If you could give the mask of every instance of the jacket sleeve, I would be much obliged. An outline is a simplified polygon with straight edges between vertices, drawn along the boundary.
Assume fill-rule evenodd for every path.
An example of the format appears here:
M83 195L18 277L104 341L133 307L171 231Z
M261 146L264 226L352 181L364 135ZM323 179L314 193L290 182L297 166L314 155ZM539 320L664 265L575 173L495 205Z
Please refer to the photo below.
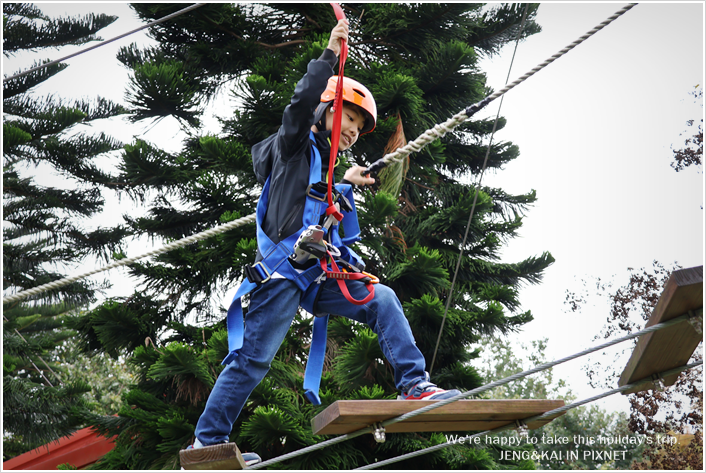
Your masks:
M301 158L307 155L301 151L306 147L309 137L309 132L314 121L314 113L320 102L320 97L326 88L328 79L334 74L333 69L337 62L337 58L334 52L327 48L318 60L309 61L307 72L297 84L290 103L285 109L282 121L282 126L279 131L279 141L282 160L287 161L293 158Z

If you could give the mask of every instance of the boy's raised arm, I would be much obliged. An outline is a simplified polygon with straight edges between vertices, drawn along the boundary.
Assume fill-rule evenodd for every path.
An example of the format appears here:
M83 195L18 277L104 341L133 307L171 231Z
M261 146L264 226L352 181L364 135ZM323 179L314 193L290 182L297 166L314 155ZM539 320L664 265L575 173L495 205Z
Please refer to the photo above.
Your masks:
M320 102L320 98L326 87L328 79L334 74L334 70L341 47L340 39L348 40L348 25L347 20L340 20L332 31L328 46L318 60L311 61L303 78L298 82L289 105L285 109L279 134L280 147L282 159L287 161L293 157L302 157L301 149L306 146L310 129L314 123L314 113Z

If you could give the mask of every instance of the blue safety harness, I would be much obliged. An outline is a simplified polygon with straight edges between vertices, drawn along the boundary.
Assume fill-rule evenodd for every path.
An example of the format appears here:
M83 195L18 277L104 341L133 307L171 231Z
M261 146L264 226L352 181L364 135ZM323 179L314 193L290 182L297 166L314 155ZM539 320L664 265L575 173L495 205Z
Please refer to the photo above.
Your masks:
M289 257L294 252L294 246L302 232L312 225L318 225L328 206L326 194L318 192L313 186L321 181L321 155L315 145L314 134L310 131L311 147L312 151L310 160L309 183L305 203L302 226L299 230L275 245L261 228L268 206L270 182L270 176L266 181L257 206L256 220L258 248L263 259L250 267L246 267L246 277L238 289L227 312L227 324L229 353L221 364L226 365L234 361L243 345L244 333L244 325L241 298L252 291L259 285L268 281L275 272L294 282L304 293L299 305L310 313L316 315L315 308L316 297L324 272L319 264L303 271L298 271L290 264ZM313 325L312 340L304 380L305 395L314 405L320 405L319 389L326 348L326 334L329 315L315 317ZM336 184L335 188L338 194L347 199L353 210L344 213L343 226L345 237L340 238L338 221L330 227L331 243L341 251L340 259L354 266L362 264L362 259L347 246L360 240L360 233L351 184Z

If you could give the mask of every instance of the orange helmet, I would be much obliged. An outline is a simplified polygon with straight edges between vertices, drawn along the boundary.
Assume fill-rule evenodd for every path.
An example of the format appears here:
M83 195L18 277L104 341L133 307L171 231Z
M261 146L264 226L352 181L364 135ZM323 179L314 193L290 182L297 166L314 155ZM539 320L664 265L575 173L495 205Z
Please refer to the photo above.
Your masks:
M373 131L376 125L377 109L372 93L364 86L358 82L348 77L343 76L343 100L352 104L359 106L364 112L366 116L365 125L360 135ZM321 102L330 102L334 100L339 76L335 75L329 78L326 89L321 96Z

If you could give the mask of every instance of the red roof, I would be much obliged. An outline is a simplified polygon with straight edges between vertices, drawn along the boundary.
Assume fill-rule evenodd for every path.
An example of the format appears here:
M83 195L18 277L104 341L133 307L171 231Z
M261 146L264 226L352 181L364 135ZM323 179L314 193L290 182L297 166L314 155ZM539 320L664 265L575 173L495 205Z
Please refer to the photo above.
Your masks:
M2 470L45 470L56 469L59 464L69 463L79 469L83 468L95 462L114 448L114 437L109 439L98 434L90 427L88 427L31 451L3 462Z

